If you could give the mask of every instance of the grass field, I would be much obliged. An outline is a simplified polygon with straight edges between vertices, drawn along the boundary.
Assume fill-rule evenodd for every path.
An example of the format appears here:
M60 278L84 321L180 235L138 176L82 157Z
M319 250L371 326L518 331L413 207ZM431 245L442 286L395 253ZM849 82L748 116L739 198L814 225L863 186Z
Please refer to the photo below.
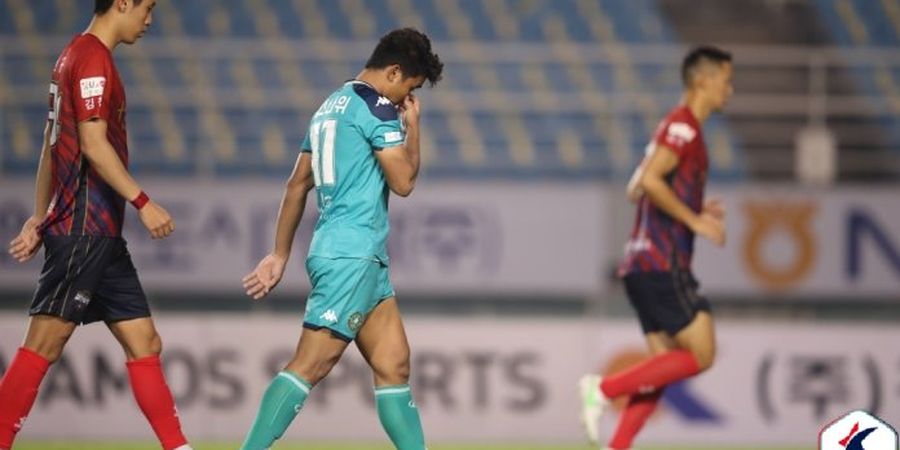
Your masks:
M81 443L65 442L32 442L24 441L15 446L15 450L159 450L159 446L152 443L145 443L105 442L101 443L85 442ZM562 446L546 445L484 445L470 444L468 445L438 445L430 446L429 450L596 450L596 447L590 447L586 445ZM328 443L286 443L275 447L278 450L395 450L389 445L377 445L361 443L346 443L342 444ZM809 450L797 447L772 447L762 448L740 447L641 447L640 450ZM202 443L194 446L195 450L236 450L240 443Z

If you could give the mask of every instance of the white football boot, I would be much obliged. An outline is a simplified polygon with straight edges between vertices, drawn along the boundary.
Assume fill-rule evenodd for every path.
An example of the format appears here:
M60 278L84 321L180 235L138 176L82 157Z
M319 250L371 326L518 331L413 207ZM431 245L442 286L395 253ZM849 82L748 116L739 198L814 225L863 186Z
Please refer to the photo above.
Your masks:
M581 377L579 384L579 389L582 401L581 416L581 420L587 438L591 445L596 445L599 440L599 421L604 411L611 402L602 392L600 388L601 377L593 374L589 374Z

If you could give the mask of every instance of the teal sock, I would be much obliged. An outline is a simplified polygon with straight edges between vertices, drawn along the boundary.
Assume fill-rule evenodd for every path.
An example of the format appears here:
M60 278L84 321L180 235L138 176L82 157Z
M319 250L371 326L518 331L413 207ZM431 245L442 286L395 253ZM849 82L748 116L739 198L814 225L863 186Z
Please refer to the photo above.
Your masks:
M424 436L418 410L412 398L412 394L408 385L378 387L375 389L376 405L378 415L383 427L387 433L397 450L426 450Z
M310 391L311 385L300 377L287 371L282 371L275 376L264 394L255 420L240 450L264 450L269 449L275 440L279 439L299 412Z

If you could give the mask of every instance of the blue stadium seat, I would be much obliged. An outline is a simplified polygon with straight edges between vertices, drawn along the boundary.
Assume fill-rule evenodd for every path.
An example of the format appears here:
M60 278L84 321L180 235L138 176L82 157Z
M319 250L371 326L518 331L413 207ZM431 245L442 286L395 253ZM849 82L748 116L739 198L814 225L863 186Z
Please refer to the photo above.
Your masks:
M578 44L665 43L675 40L653 0L603 1L593 11L574 0L546 2L511 0L488 4L485 0L460 0L449 5L438 0L412 0L412 11L397 11L394 1L366 0L359 12L347 10L348 1L311 0L325 35L309 29L308 4L284 0L194 0L160 7L174 9L156 13L157 26L148 35L154 50L137 49L117 52L117 64L129 91L129 130L134 154L132 167L138 172L179 176L210 172L225 176L284 176L292 165L308 119L319 102L345 79L354 76L365 60L352 46L359 39L373 40L388 29L409 24L397 13L416 16L438 46L470 40L489 44L506 42L506 34L495 28L502 19L519 41L539 47L556 35ZM562 60L477 60L445 53L447 62L441 90L452 94L437 96L426 107L423 122L435 155L424 171L431 176L466 177L622 177L632 167L613 166L610 151L614 143L598 125L598 117L607 117L625 128L627 153L639 158L652 130L646 124L659 120L681 89L673 65L651 66L620 60L609 62L587 61L574 72ZM65 17L81 6L60 10L60 1L26 2L36 26L25 30L10 9L11 0L0 0L0 37L28 39L37 36L59 36L62 43L82 29L91 11L79 11L79 17ZM659 106L658 111L642 109L638 113L613 110L593 111L595 103L579 101L570 112L538 105L548 92L578 100L585 89L597 89L601 99L629 91L651 92ZM53 56L1 51L3 85L43 93L47 80L35 78L36 68L53 66ZM222 36L245 42L260 39L261 51L244 54L183 52L190 41L212 46ZM44 95L28 95L36 100L14 114L30 122L29 139L38 144L45 107ZM4 151L0 172L33 171L38 155ZM500 105L461 111L459 101L470 99L515 99L515 107ZM320 38L350 43L343 61L336 61ZM274 55L265 46L271 36L292 40L286 51L298 54ZM602 21L613 21L615 40L599 42L593 25ZM0 124L0 140L6 148L13 148L15 120ZM353 14L365 14L374 26L354 29ZM138 58L147 58L156 89L142 82L147 76ZM255 16L262 13L273 16L277 30L258 29L266 23ZM473 136L458 136L456 126L474 126ZM295 105L288 102L298 93L310 101ZM233 140L226 150L215 143L222 137ZM623 68L637 76L624 79L617 73ZM531 92L536 82L543 86L541 96ZM465 28L452 21L459 15L468 23ZM713 176L736 168L713 168ZM466 145L477 145L485 159L475 153ZM726 122L714 126L728 136ZM893 30L881 23L879 36ZM196 66L201 72L196 80L190 73ZM17 131L15 141L22 145L22 133ZM483 76L495 81L484 85ZM5 112L14 106L3 102ZM516 148L526 141L529 148Z
M821 17L826 24L831 37L836 44L846 47L850 52L856 46L895 47L900 43L898 31L891 22L882 2L878 1L868 2L860 1L847 3L851 7L843 12L838 10L835 0L818 0L816 3ZM884 99L894 98L900 88L900 68L881 64L875 64L871 66L861 66L847 70L860 94L871 96L869 104L879 109L882 115L866 122L875 125L879 134L887 138L886 145L896 152L900 153L900 112ZM853 28L857 23L861 24L865 34L865 42L856 36ZM893 84L893 89L888 88L878 81L880 77Z

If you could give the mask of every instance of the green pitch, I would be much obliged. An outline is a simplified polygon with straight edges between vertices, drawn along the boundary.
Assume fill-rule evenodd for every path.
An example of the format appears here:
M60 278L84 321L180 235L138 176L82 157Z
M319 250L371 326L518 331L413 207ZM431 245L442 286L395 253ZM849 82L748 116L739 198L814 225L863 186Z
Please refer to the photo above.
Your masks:
M15 446L15 450L159 450L159 446L154 444L119 443L113 442L96 443L48 442L30 442L24 441ZM470 445L441 445L429 446L430 450L596 450L596 447L590 447L586 445L563 446L545 445ZM274 447L278 450L395 450L389 445L383 445L359 443L334 444L314 443L287 443ZM771 447L762 448L740 447L641 447L642 450L807 450L809 449L781 447L777 448ZM194 446L195 450L236 450L240 443L208 443Z

